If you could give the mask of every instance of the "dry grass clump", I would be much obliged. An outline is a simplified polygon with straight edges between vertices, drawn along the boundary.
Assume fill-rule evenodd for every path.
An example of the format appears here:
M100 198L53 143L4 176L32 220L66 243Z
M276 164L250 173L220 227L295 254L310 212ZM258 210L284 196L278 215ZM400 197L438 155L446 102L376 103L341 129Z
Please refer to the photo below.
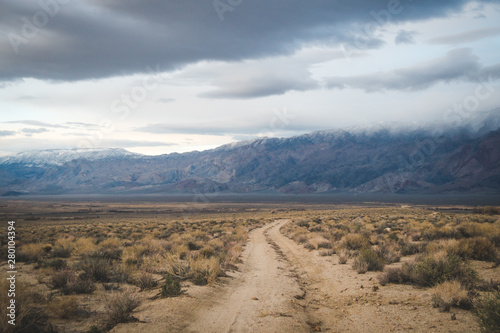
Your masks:
M459 282L465 287L472 289L477 281L477 273L465 262L459 257L441 252L437 254L422 256L410 263L405 263L399 268L391 268L386 270L378 280L383 285L387 283L408 283L423 287L430 287L435 286L444 282L454 280Z
M360 250L360 249L369 247L370 245L369 239L363 235L359 234L349 234L345 236L344 236L342 245L346 248L350 250Z
M111 281L114 272L113 269L113 263L110 259L98 257L87 256L82 259L79 263L78 268L83 271L82 275L85 279L100 282L107 282Z
M137 274L132 280L135 285L139 287L141 291L147 289L153 288L157 286L158 286L158 281L154 278L153 274L146 272L142 271Z
M16 293L15 302L16 308L15 327L7 322L12 319L6 315L11 311L7 309L10 304L10 297L8 297L9 283L8 279L0 279L0 306L2 309L2 320L0 320L0 332L8 333L23 332L29 332L52 333L54 330L48 321L48 316L43 306L46 301L41 294L37 292L35 288L19 280L16 281Z
M109 330L118 324L128 322L134 320L132 316L131 317L131 312L141 304L140 299L135 296L128 293L119 293L121 294L116 294L109 297L105 306L106 310L106 318L104 321L104 329Z
M488 238L481 236L477 237L467 238L459 240L458 242L448 247L447 251L451 254L457 255L464 259L471 259L487 261L497 261L498 257L497 252L494 245Z
M493 294L486 295L476 301L474 305L474 309L473 313L477 316L481 327L481 331L485 333L496 332L500 332L500 292L498 289L497 291L492 293Z
M370 248L365 248L360 251L359 255L354 259L352 267L360 274L366 273L368 271L382 271L385 265L385 261L383 257L377 252Z
M78 308L78 299L74 296L67 296L65 297L61 297L57 299L51 301L48 306L48 310L56 315L59 319L67 319L76 315Z
M306 245L304 245L306 248L318 250L316 249L331 249L333 246L330 240L327 239L322 235L318 233L313 233L311 237L308 241Z
M96 288L94 281L83 276L77 274L76 270L70 269L62 269L54 272L51 279L53 289L60 289L62 293L66 295L75 294L81 294L92 293Z
M29 244L25 244L21 246L17 254L17 260L24 262L37 262L53 248L50 244L34 243Z
M194 259L190 265L191 269L189 278L193 283L197 285L201 285L212 284L216 282L217 277L219 277L222 273L218 259L213 257L210 258L201 257Z
M61 238L56 241L53 247L51 254L51 256L61 258L69 258L71 255L74 248L74 238L72 237L68 237L64 238Z
M86 237L82 237L77 239L74 244L74 248L73 253L77 255L86 255L97 250L96 240L93 238Z
M434 287L432 293L433 293L432 300L434 308L439 308L441 312L446 312L450 311L451 307L455 307L465 309L471 309L472 305L472 299L468 290L464 289L461 283L457 281L446 281Z
M350 256L349 251L345 250L347 249L342 249L339 253L338 257L340 265L341 264L346 264Z

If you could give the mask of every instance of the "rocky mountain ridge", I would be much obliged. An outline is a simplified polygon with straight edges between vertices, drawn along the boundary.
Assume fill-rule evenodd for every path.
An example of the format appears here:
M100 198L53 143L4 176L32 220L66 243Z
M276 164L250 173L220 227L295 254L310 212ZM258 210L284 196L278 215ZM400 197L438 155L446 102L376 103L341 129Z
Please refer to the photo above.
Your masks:
M151 156L135 154L122 149L107 149L29 152L0 159L0 192L5 195L22 194L109 193L199 193L228 192L243 193L265 191L288 193L359 192L426 193L475 193L500 194L500 108L469 120L455 127L431 126L417 126L395 129L377 125L367 129L359 129L320 131L289 138L261 138L250 141L227 145L207 151Z

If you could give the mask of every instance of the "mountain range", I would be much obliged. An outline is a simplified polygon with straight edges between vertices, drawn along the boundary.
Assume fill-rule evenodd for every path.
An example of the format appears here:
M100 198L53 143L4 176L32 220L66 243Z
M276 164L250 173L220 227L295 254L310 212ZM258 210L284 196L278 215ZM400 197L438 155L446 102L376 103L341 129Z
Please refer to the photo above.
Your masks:
M132 153L120 148L108 148L30 151L0 158L0 194L6 195L35 194L84 194L203 193L224 192L229 193L270 192L293 193L345 192L440 193L465 193L500 194L500 108L489 112L478 113L468 118L455 117L454 126L440 124L399 126L379 124L373 126L315 132L288 138L263 138L226 145L211 150L151 156Z

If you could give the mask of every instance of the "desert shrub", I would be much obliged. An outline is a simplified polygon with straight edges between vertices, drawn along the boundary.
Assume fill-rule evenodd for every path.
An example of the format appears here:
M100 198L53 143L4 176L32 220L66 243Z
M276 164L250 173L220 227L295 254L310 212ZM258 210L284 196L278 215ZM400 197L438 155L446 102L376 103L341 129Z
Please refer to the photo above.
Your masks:
M384 259L385 263L389 264L397 262L401 261L400 260L400 254L397 246L393 243L381 243L381 244L377 246L377 248L376 252Z
M312 249L320 249L322 248L327 249L331 249L333 246L331 242L327 239L321 235L315 234L314 236L309 239L308 244L312 245Z
M398 242L399 247L401 255L404 256L413 255L415 254L424 252L426 245L426 243L418 243L412 242L402 239L401 238Z
M142 263L143 257L146 253L146 248L144 245L140 244L134 244L134 245L124 248L122 255L122 259L125 264L130 265L139 265Z
M302 227L307 227L305 228L309 227L309 225L310 221L307 219L303 218L296 221L297 226Z
M69 258L74 248L73 238L59 238L55 243L51 254L53 257L60 258Z
M225 245L223 253L225 253L224 259L222 263L223 267L235 267L233 266L240 262L240 256L243 251L243 249L242 244L236 242L230 241L232 242L229 242Z
M439 308L441 312L448 312L452 307L456 307L464 309L470 309L472 306L472 299L469 295L469 292L465 289L462 286L459 282L455 281L447 281L434 287L432 300L434 308Z
M95 284L92 280L86 279L80 277L76 277L76 278L69 280L66 286L62 287L61 290L65 295L76 294L85 294L92 293L96 288Z
M79 255L85 255L90 253L96 250L97 248L96 243L95 245L95 240L91 238L82 237L77 239L74 244L74 248L73 253Z
M102 241L98 246L97 250L92 251L87 254L87 257L100 258L110 260L117 260L121 259L122 251L123 253L123 248L120 240L116 238L109 238Z
M110 297L105 305L106 311L105 327L107 331L119 323L128 322L132 320L130 313L136 308L140 305L141 301L136 297L130 294L126 293L122 293L120 294L116 294Z
M350 256L348 251L344 249L340 251L339 256L339 263L342 264L346 264L349 257Z
M109 282L111 279L113 271L113 264L111 260L105 258L88 256L83 258L79 264L79 268L84 271L83 278L101 282Z
M404 284L411 282L411 273L413 269L413 265L408 263L404 263L401 267L397 268L390 267L386 268L382 274L378 276L379 283L382 285L386 285L387 283Z
M88 333L102 333L102 330L97 327L98 326L93 325L85 332Z
M451 228L437 227L431 227L429 228L425 228L421 233L421 237L423 240L430 241L440 239L453 238L457 238L457 231Z
M67 267L67 263L66 260L62 259L54 259L46 261L45 261L40 264L41 267L47 268L51 268L54 270L60 270Z
M317 248L316 247L308 241L308 243L307 241L304 245L304 249L305 248L309 250L313 250Z
M78 309L78 303L77 299L73 296L68 296L66 297L62 297L57 299L50 302L48 306L49 311L53 313L59 318L63 319L67 319L75 315Z
M429 255L418 258L415 262L405 263L400 268L387 268L379 278L380 284L391 283L410 283L422 287L432 287L447 281L459 281L464 288L472 288L476 283L478 279L477 274L470 266L459 257L455 255L448 255L440 253L436 255Z
M166 267L166 272L171 275L183 280L189 278L191 270L191 266L189 261L182 259L177 255L168 254L164 259Z
M482 332L489 333L500 332L500 291L496 291L490 295L481 298L473 305L475 305L473 313L477 316L479 321Z
M353 263L353 269L357 270L358 273L364 273L367 271L379 271L383 270L385 264L384 259L380 254L373 250L368 248L366 248L361 250L358 257L356 257Z
M53 273L52 278L52 287L56 289L60 289L66 295L75 294L79 294L92 293L96 288L94 283L92 280L83 278L77 274L74 270L68 269L62 269Z
M182 292L180 282L178 278L168 273L165 277L165 281L161 289L160 293L161 297L168 297L177 296L181 294Z
M191 262L191 268L190 272L189 277L192 282L197 285L203 285L215 283L218 276L222 273L219 262L217 258L206 258L202 257L198 258Z
M155 280L153 275L147 272L140 272L135 278L133 283L139 287L140 287L141 291L145 289L147 289L155 287L158 285L158 281Z
M488 238L491 242L495 244L495 246L500 246L500 229L498 224L483 223L471 222L466 223L462 223L457 227L457 231L461 236L465 238L480 237L484 237Z
M2 320L0 320L0 332L9 333L20 333L24 332L45 333L50 333L55 332L48 321L48 317L44 307L40 306L41 296L33 288L19 280L16 281L16 299L15 297L16 314L15 327L7 322L12 319L5 315L9 313L8 307L10 304L10 297L8 297L9 283L8 279L2 278L0 281L0 306L2 310Z
M489 206L485 206L483 207L476 207L473 209L473 213L476 214L498 215L500 215L500 207Z
M70 280L76 278L76 272L70 269L63 269L54 272L51 279L53 288L62 288L66 286Z
M348 235L344 236L343 242L343 246L348 249L351 250L358 250L370 246L369 240L364 236L360 234L346 234Z
M333 249L324 249L326 250L322 250L319 252L320 256L330 256L336 253L337 252Z
M46 248L47 250L46 244L36 243L29 243L31 244L26 244L21 246L17 254L17 260L23 262L35 262L41 259L42 256L47 253Z
M433 286L451 280L458 280L463 286L472 287L477 279L477 273L459 257L455 255L428 255L430 256L423 257L417 262L411 274L411 279L414 284L421 286Z
M497 257L496 252L495 246L485 237L476 237L472 238L461 239L456 245L448 247L448 253L457 255L464 259L472 259L490 261L495 261Z

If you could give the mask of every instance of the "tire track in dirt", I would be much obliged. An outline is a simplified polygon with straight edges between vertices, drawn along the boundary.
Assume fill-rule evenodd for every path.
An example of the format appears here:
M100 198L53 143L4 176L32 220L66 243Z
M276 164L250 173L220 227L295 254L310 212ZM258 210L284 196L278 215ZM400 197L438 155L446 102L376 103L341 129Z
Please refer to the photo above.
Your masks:
M199 308L185 331L190 332L306 332L311 330L306 323L307 318L303 307L296 303L302 293L301 289L287 261L280 259L278 254L265 237L268 230L279 230L284 221L277 221L267 226L254 230L249 234L250 239L242 255L243 263L238 274L225 286L221 292L213 295L214 299L210 305Z
M335 308L338 304L335 296L339 294L337 287L330 276L325 275L325 270L324 263L318 261L316 257L311 254L311 252L284 236L280 231L281 227L290 221L288 220L278 220L276 227L268 229L268 236L269 240L288 261L294 269L296 278L300 285L303 293L303 298L300 302L306 314L307 319L307 323L313 331L320 331L333 330L341 316Z

